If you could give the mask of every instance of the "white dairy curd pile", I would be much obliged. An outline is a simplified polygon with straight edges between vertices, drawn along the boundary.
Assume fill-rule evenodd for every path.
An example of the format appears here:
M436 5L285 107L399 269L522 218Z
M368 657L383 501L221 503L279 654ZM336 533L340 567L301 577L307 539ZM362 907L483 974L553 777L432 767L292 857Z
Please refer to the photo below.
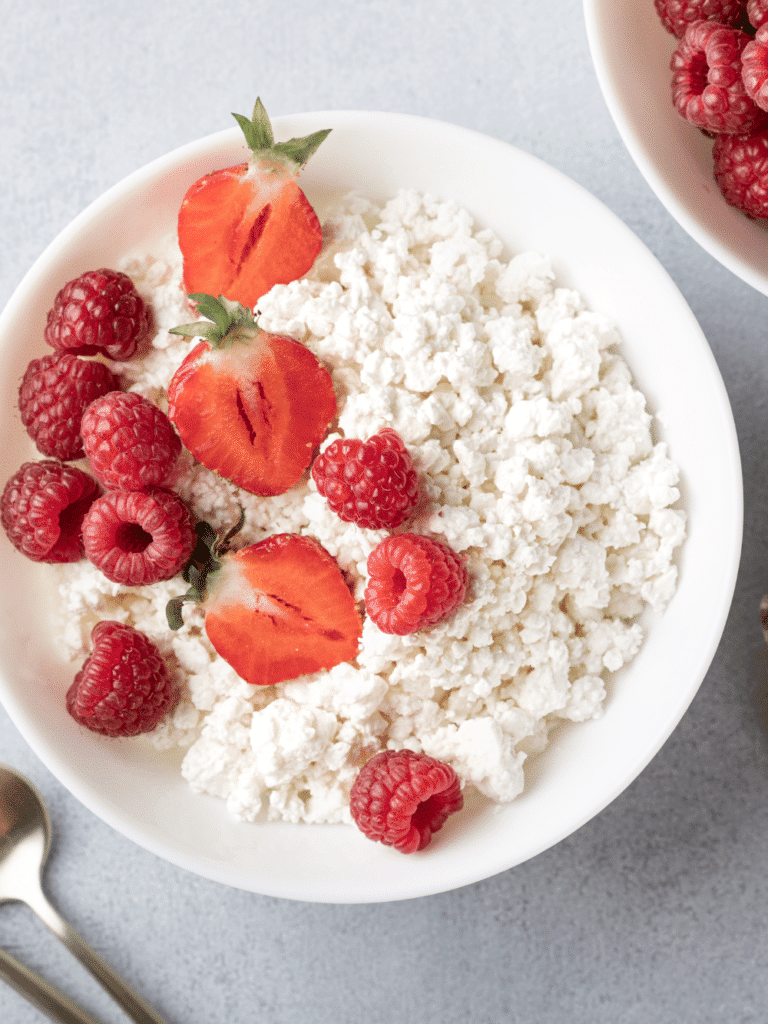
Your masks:
M550 734L563 720L581 722L601 715L612 675L635 655L643 640L642 611L662 612L676 587L675 551L685 538L685 514L677 507L679 471L653 433L653 418L621 354L618 330L570 289L558 287L548 258L532 251L504 259L502 242L489 230L475 230L470 215L456 204L408 191L381 207L352 195L325 221L323 251L309 277L269 292L258 304L260 327L302 340L331 371L340 415L324 445L341 436L366 438L387 425L397 430L411 452L426 499L402 529L443 539L465 559L470 582L466 600L451 617L426 631L401 637L382 633L366 619L357 662L263 689L244 683L207 642L201 610L188 604L180 632L168 630L165 603L187 589L182 579L135 589L113 584L88 562L53 567L60 584L62 647L74 663L87 657L92 626L103 617L124 621L145 632L163 651L180 684L180 704L143 742L184 750L181 772L194 790L220 796L237 819L347 823L349 790L363 762L379 749L408 747L452 764L462 781L494 801L509 802L523 790L525 757L546 747ZM282 496L263 498L242 492L184 454L170 484L216 531L236 524L242 507L247 518L237 544L247 545L277 532L299 532L316 538L337 561L362 605L367 556L386 533L344 523L331 512L308 476ZM122 266L154 309L157 332L148 355L114 367L127 386L167 409L166 387L191 344L168 329L193 319L181 287L181 257L170 242L167 252L142 256Z

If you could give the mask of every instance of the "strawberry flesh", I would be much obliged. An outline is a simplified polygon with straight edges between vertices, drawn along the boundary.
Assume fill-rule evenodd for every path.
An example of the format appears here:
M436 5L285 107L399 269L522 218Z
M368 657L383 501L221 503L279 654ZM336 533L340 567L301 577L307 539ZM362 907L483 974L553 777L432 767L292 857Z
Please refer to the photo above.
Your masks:
M220 349L203 340L188 354L171 381L168 392L169 414L188 450L204 465L249 492L261 495L281 494L296 483L308 467L314 451L336 413L336 400L330 374L306 347L293 339L257 330L235 332Z
M269 685L333 667L356 657L362 630L361 621L354 599L335 561L321 545L311 538L295 534L278 534L256 544L224 556L219 569L208 577L207 593L204 603L206 632L215 649L245 681L254 685Z
M251 162L215 171L194 183L185 195L178 217L178 238L183 257L184 290L225 296L250 308L275 284L286 284L305 275L311 268L322 247L322 229L317 215L292 176L285 169L267 167Z

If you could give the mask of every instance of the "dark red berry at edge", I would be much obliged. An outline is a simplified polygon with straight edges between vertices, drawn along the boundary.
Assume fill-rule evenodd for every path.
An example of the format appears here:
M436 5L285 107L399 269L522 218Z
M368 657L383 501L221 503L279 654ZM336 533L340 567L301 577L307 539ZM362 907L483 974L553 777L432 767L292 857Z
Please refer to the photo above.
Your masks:
M463 800L459 779L452 767L424 754L405 749L382 751L371 758L361 770L351 790L350 809L353 820L367 837L405 853L411 853L424 849L450 816L462 808Z

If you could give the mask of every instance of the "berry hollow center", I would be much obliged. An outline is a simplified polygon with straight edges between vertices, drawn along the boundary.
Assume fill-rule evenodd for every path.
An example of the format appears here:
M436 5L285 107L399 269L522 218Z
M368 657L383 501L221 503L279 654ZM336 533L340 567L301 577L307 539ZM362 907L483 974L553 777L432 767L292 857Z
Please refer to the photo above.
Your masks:
M399 600L405 592L407 588L407 580L405 575L400 568L396 568L392 574L391 581L391 587L392 595L395 600Z
M433 795L422 801L418 804L411 817L411 825L416 828L421 837L427 829L431 832L443 806L442 794Z
M123 551L127 553L140 553L146 549L152 541L152 535L147 532L137 523L125 522L117 529L115 537L116 545Z

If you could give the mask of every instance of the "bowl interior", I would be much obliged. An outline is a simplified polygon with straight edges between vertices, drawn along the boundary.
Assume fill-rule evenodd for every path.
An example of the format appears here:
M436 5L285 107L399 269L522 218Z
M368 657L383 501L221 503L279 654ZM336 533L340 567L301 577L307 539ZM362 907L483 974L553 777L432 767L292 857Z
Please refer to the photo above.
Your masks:
M768 229L763 223L751 220L725 202L712 175L712 141L678 115L671 102L669 62L677 40L662 27L651 0L584 0L584 11L591 54L604 98L622 139L644 177L666 209L709 254L761 293L768 294Z
M682 716L708 669L726 620L738 565L742 521L740 464L732 415L720 375L705 339L681 295L654 257L610 211L562 174L514 148L470 131L416 117L378 113L332 112L275 118L276 138L286 138L326 127L334 129L301 176L304 189L319 210L348 189L383 199L405 186L460 201L482 225L494 228L512 252L533 249L552 255L560 284L581 290L589 306L619 323L629 366L663 424L659 431L682 470L690 533L682 551L680 588L634 662L617 676L603 719L561 729L548 752L529 765L527 793L503 810L471 798L423 853L406 857L366 840L356 829L341 826L247 825L231 820L222 802L192 794L178 773L179 757L160 753L144 740L107 740L79 729L64 711L63 696L73 673L57 659L44 623L55 599L43 568L27 562L0 538L0 697L17 726L44 763L93 812L143 847L192 872L245 890L302 900L347 903L411 898L467 884L521 863L568 835L613 800L649 762ZM0 458L5 480L33 453L16 413L17 383L29 359L45 351L41 329L55 293L65 281L88 268L112 264L129 251L158 244L174 226L180 200L190 183L206 171L242 160L242 137L236 127L171 153L122 181L81 214L52 244L29 271L0 318L0 429L7 442Z

